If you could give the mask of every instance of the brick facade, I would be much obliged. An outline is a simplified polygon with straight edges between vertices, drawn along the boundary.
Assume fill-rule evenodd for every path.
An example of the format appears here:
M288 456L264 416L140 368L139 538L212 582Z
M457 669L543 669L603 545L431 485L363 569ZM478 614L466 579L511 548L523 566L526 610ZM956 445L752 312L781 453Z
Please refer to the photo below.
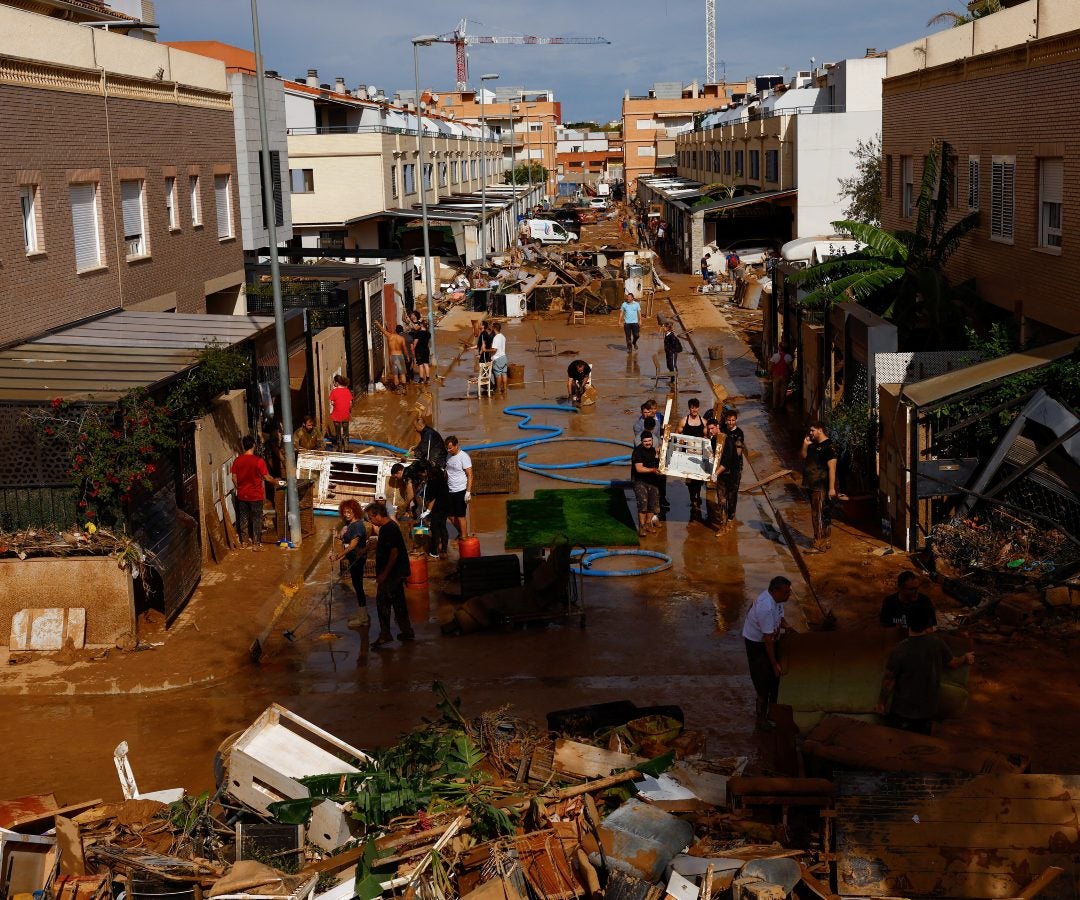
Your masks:
M1080 31L900 75L884 82L883 113L884 196L882 222L886 229L911 229L915 217L903 215L903 160L911 159L913 194L917 197L926 153L935 139L949 142L957 160L956 194L951 222L968 213L970 157L979 163L978 204L981 219L976 230L964 239L949 263L948 272L955 283L973 277L983 298L1035 327L1034 337L1052 337L1056 331L1075 335L1080 327L1080 122L1075 115L1074 86L1080 78ZM1063 169L1061 247L1039 247L1040 171L1042 159L1063 159ZM991 167L994 156L1015 158L1014 228L1012 241L991 237Z
M189 313L206 311L206 293L241 284L243 265L232 109L112 97L107 101L100 95L0 84L3 126L0 130L0 319L0 346L111 310L136 307L154 299L157 308ZM94 179L99 175L100 243L105 267L80 274L76 272L69 184ZM119 215L121 177L145 177L144 202L149 256L128 262ZM41 253L28 255L24 246L19 187L36 183ZM232 239L219 241L215 211L214 174L231 173ZM187 179L197 168L201 182L202 228L193 228ZM165 202L165 175L175 175L179 227L170 232Z

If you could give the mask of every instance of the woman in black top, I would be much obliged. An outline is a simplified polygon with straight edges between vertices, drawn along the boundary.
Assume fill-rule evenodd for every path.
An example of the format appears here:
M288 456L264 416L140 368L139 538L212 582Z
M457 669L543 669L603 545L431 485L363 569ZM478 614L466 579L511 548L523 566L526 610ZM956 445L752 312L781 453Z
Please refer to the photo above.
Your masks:
M687 436L700 437L705 437L705 422L700 413L700 401L692 397L688 402L688 413L679 427L679 433ZM686 482L691 503L692 512L701 509L701 493L704 482L694 479L687 479Z

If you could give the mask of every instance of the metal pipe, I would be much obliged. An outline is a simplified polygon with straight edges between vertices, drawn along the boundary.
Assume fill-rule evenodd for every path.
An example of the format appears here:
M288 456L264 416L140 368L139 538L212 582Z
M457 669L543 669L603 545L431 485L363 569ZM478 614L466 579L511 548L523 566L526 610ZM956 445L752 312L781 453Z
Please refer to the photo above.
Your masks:
M262 173L262 196L268 233L280 393L280 401L285 454L287 515L290 541L294 547L299 547L302 539L296 472L296 457L293 445L293 426L287 341L285 335L285 323L280 274L268 128L264 70L259 28L257 0L251 0L252 27L256 65L256 81L260 128Z
M434 376L438 379L438 366L435 321L434 317L435 299L434 280L430 247L428 209L424 179L424 131L421 115L420 75L418 51L418 46L430 46L438 36L424 35L412 39L413 49L416 98L417 132L418 151L420 159L420 172L421 202L425 280L427 291L428 321L430 334L431 360ZM438 405L433 402L433 414Z

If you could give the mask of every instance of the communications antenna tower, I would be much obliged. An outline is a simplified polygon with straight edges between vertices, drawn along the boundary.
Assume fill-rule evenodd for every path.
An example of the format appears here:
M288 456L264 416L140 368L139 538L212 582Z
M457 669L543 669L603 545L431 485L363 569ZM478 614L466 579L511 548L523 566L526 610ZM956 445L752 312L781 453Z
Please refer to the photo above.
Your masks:
M706 67L705 84L716 84L716 41L715 0L705 0L706 22L705 28L706 42Z

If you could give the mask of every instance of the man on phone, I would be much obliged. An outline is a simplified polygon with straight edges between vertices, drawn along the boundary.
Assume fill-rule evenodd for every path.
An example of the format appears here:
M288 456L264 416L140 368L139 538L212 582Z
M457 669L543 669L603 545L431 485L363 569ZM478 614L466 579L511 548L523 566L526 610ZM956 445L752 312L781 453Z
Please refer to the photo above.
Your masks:
M829 534L830 530L825 521L825 502L837 497L836 482L837 454L820 421L815 420L810 423L799 454L805 461L803 473L803 486L808 493L814 537L811 552L824 552L830 548Z

